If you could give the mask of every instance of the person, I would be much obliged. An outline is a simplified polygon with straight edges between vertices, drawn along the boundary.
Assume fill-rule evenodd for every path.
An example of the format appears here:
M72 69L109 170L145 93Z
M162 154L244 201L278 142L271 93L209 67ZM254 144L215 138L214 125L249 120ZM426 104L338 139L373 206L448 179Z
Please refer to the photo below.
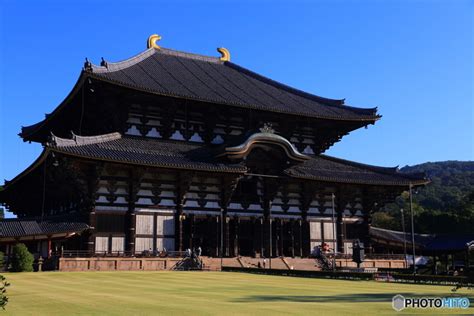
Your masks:
M259 260L257 266L260 270L261 268L261 264Z
M199 246L197 250L197 257L200 257L202 252L202 248Z
M265 270L266 266L266 258L264 258L263 261L263 267Z

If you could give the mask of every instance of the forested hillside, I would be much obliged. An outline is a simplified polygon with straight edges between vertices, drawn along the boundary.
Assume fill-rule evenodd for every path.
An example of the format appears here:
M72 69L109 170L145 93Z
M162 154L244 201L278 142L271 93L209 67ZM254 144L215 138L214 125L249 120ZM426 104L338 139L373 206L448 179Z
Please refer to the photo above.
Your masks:
M401 172L425 172L432 182L425 187L414 190L414 200L415 230L420 233L474 233L474 162L447 161L443 162L431 162L413 166L402 167ZM395 203L387 205L379 212L374 215L373 225L378 227L401 230L402 225L400 208L405 209L405 219L408 229L409 217L409 211L408 194L402 194Z

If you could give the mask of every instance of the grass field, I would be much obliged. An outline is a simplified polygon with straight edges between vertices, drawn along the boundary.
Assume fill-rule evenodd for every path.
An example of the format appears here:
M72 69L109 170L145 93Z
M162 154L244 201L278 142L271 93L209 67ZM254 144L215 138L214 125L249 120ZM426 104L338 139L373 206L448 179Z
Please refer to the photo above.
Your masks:
M46 272L44 273L9 273L5 275L11 284L8 290L10 300L5 314L12 315L155 315L172 314L185 315L234 314L257 315L281 314L310 315L373 315L396 314L391 305L391 298L396 294L423 296L451 296L451 287L382 283L362 281L347 281L271 276L223 272ZM455 294L459 296L468 296L474 302L474 291L464 289ZM429 313L433 314L434 310L407 310L397 314ZM469 309L456 311L466 314L474 314L474 307Z

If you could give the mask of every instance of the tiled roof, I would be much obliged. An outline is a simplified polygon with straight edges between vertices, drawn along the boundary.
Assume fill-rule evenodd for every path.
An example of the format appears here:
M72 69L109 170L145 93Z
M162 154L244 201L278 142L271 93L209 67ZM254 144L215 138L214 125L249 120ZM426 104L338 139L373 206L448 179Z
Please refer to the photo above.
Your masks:
M391 230L380 228L374 227L370 227L370 236L374 238L401 244L405 242L409 244L412 242L411 233L407 232L406 233L399 231ZM436 235L428 234L419 234L415 233L415 244L419 246L424 247L434 239Z
M389 168L367 165L323 155L319 155L301 164L296 165L286 170L285 173L293 177L323 181L360 184L389 185L395 185L424 184L430 182L426 179L424 174L403 174L399 173L397 168Z
M50 147L56 151L71 155L87 158L167 168L186 169L209 171L244 173L248 170L242 164L228 164L216 159L216 152L208 146L177 141L167 141L163 140L129 136L122 136L116 133L106 135L87 137L74 136L76 141L53 137ZM400 174L396 168L388 168L372 166L353 162L323 155L318 155L284 170L286 174L292 177L321 181L344 183L384 185L398 185L419 184L428 182L423 175L414 175Z
M123 137L118 133L112 133L112 134L88 137L74 137L78 142L57 137L53 137L49 146L56 151L80 157L134 164L158 167L222 172L241 173L245 172L246 168L238 164L226 164L218 162L214 159L214 155L212 149L200 145L196 145L178 141L170 141L147 138L128 136Z
M92 66L86 70L88 75L95 78L131 88L162 95L220 104L224 104L275 112L301 115L326 119L351 120L373 122L377 119L376 108L366 109L352 107L344 105L344 100L329 99L310 94L290 87L260 75L230 62L222 62L216 58L180 52L162 48L158 50L151 48L142 53L125 61L118 63L108 63L104 66Z
M89 228L87 224L80 222L60 222L31 220L11 219L5 219L0 221L0 237L17 237L28 236L47 235L61 233L80 232Z
M474 240L474 234L442 234L438 235L434 234L422 234L414 233L415 240L415 244L419 246L424 250L433 252L454 251L461 251L466 249L468 244L472 243ZM400 231L389 230L375 227L370 227L370 234L373 238L380 239L396 243L403 244L404 240L409 244L412 242L410 232L404 233Z

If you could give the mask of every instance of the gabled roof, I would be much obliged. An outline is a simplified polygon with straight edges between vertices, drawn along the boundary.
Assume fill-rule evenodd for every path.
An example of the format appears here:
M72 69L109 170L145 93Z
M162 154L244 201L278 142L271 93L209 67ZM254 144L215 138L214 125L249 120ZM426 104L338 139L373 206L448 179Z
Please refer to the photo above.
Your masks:
M86 70L91 77L135 89L167 96L182 98L219 104L223 104L274 112L301 115L325 119L375 122L379 117L376 113L376 108L366 109L352 107L344 105L344 100L340 100L324 98L295 89L270 79L230 62L222 62L218 58L196 55L163 48L159 49L151 48L125 61L117 63L105 63L101 66L90 65Z
M244 159L255 147L271 145L275 145L282 149L286 154L287 158L293 161L301 162L305 160L312 159L307 155L300 153L296 147L289 141L283 137L274 133L274 130L267 126L260 129L261 131L253 134L242 143L236 146L225 147L223 153L218 156L225 156L230 159Z

